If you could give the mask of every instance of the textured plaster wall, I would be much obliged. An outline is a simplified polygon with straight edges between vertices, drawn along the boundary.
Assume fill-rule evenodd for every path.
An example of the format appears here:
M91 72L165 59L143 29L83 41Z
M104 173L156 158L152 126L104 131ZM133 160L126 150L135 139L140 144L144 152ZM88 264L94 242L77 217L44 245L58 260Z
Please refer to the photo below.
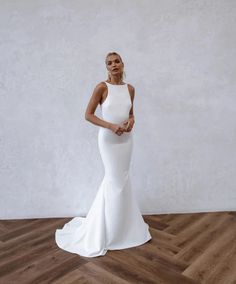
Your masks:
M136 93L134 108L136 120L134 130L134 146L131 167L132 186L143 214L235 210L236 206L236 63L236 1L169 0L157 1L90 1L52 1L0 0L0 195L0 215L1 219L45 217L57 217L86 215L95 196L104 174L97 143L98 128L84 119L85 108L96 84L107 79L104 58L108 51L118 51L125 62L126 81L135 87ZM95 113L101 116L99 107Z

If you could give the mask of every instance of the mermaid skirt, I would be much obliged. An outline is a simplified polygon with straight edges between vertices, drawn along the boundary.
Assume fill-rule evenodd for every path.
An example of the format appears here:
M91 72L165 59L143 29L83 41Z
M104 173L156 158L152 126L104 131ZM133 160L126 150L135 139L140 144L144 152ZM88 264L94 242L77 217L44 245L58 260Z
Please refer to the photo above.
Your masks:
M123 249L140 245L151 239L148 224L144 222L135 197L132 191L131 181L129 171L133 145L133 136L132 132L125 132L120 136L105 128L100 127L98 134L98 144L99 150L102 160L104 166L105 174L96 194L95 198L86 217L75 217L70 221L64 225L63 229L57 229L55 235L55 240L58 246L63 250L83 256L89 257L93 257L105 255L108 250Z

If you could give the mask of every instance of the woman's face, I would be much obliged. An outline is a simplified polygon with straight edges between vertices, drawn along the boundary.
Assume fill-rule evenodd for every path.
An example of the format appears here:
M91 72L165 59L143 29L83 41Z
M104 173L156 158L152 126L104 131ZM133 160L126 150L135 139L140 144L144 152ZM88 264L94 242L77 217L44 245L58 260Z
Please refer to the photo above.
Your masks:
M106 63L107 70L109 71L111 75L116 75L122 73L123 69L124 66L119 57L120 56L115 55L111 55L109 56L108 57Z

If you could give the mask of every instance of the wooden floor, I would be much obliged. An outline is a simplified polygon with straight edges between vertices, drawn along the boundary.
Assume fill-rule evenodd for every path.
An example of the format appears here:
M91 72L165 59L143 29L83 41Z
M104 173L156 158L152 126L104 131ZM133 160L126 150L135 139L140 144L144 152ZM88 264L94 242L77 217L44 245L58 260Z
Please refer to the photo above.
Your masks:
M145 215L144 219L150 225L150 232L153 238L147 243L137 247L121 250L108 251L106 255L94 258L88 258L66 252L58 248L54 240L55 229L60 228L72 218L60 219L3 220L0 221L0 284L43 283L69 284L92 283L120 283L140 283L144 284L153 283L167 283L176 284L195 283L218 284L236 284L236 212L213 212L211 213L177 214Z

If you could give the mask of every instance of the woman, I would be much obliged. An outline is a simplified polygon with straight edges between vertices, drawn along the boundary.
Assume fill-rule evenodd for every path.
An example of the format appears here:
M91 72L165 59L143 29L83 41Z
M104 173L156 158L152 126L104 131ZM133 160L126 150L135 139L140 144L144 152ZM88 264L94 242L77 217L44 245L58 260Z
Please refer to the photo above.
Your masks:
M71 221L64 225L63 229L57 229L55 235L57 244L61 249L87 257L93 257L105 255L108 250L123 249L140 245L150 240L151 238L148 225L144 221L131 188L131 182L129 174L129 170L133 144L133 135L132 130L134 123L133 104L135 92L134 87L129 84L123 82L124 64L119 54L113 52L107 55L105 61L108 72L108 80L100 83L96 86L88 104L85 114L85 119L94 124L99 126L98 139L98 144L105 171L105 175L101 183L91 207L86 217L74 217ZM98 118L94 113L99 103L100 104L103 119Z

